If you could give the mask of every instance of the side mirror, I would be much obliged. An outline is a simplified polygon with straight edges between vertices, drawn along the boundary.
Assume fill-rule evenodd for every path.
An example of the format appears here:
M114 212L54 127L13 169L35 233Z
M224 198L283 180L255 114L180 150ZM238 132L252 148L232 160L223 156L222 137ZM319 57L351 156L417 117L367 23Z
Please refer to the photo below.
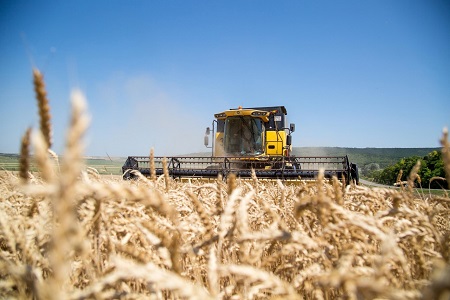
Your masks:
M290 132L294 132L295 130L295 125L296 124L292 123L290 125Z
M204 137L204 144L207 148L209 144L209 137L210 136L206 135Z
M206 133L204 134L209 135L210 135L210 127L207 127L206 129Z

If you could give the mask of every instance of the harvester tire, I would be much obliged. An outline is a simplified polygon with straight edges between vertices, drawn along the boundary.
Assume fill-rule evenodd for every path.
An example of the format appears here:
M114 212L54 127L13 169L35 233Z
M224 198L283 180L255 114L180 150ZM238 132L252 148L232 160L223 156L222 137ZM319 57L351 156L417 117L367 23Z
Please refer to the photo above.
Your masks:
M131 169L127 169L123 174L122 176L123 180L131 180L133 177L131 173L132 170Z
M359 173L358 168L356 164L352 163L351 166L351 179L354 180L356 185L359 185Z

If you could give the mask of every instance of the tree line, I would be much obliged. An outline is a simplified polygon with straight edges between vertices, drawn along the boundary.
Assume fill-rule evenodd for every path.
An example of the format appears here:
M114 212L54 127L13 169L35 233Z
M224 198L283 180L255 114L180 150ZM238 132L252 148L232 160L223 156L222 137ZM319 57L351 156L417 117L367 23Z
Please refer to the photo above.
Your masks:
M383 169L379 169L369 170L367 177L372 178L375 182L388 185L392 185L399 181L407 181L409 175L413 167L416 165L417 161L420 161L421 166L418 174L420 179L415 182L416 186L421 186L425 188L439 189L444 188L448 189L448 184L445 180L445 175L444 164L442 158L441 151L437 150L431 152L427 155L422 157L418 156L413 156L400 159L398 162Z

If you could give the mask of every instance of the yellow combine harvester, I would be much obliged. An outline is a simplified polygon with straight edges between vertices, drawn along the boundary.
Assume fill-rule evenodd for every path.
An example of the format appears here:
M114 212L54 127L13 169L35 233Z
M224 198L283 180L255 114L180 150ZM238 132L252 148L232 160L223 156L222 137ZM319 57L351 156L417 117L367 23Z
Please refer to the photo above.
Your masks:
M357 166L350 163L347 156L322 156L308 157L291 155L292 147L292 134L295 130L295 124L287 125L287 109L283 106L275 106L273 107L240 108L227 110L214 115L215 119L212 123L212 128L207 128L204 142L205 146L212 149L212 155L204 157L154 157L156 175L163 174L163 160L166 159L169 174L174 178L216 178L219 174L224 178L233 173L239 177L252 177L252 169L258 178L301 180L308 180L315 179L319 173L319 169L323 169L325 178L335 177L348 183L352 181L359 183L359 178ZM132 170L137 170L148 177L150 173L150 157L134 156L129 156L122 168L125 180L133 177ZM209 140L212 132L211 146Z

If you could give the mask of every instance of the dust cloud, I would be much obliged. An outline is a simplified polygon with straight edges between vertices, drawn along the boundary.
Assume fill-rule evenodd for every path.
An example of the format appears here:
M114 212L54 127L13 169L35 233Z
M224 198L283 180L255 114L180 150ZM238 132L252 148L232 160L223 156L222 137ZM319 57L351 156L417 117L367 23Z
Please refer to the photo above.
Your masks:
M148 155L151 147L155 149L155 156L168 156L211 151L202 144L206 126L210 126L213 116L213 112L209 115L204 114L200 111L196 111L195 104L189 102L181 96L174 96L156 80L147 74L127 78L122 76L102 85L100 95L109 108L101 113L110 115L103 117L103 132L96 132L97 137L102 135L102 145L91 145L96 149L102 147L110 153L123 156L132 155Z

